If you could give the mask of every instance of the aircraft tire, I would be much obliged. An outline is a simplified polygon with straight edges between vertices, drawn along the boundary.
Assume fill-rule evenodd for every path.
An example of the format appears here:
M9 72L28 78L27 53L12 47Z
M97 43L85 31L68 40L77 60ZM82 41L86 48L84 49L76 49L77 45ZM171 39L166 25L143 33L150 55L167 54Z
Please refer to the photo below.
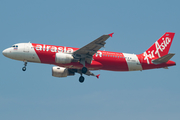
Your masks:
M82 76L79 77L79 82L82 83L83 83L85 78Z
M26 67L23 67L22 70L25 71L26 71Z
M82 73L85 74L86 74L87 70L87 68L85 67L82 68Z

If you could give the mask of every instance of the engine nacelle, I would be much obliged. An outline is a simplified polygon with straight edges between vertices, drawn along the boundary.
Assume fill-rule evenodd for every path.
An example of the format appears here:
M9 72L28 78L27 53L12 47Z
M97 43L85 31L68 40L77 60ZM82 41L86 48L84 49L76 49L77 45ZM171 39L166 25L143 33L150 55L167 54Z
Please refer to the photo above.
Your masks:
M71 54L61 53L56 53L55 60L56 63L60 63L64 64L71 63L72 59L73 61L73 56Z
M66 77L72 75L76 74L75 73L68 70L68 68L61 67L57 66L53 66L55 67L52 67L52 76L57 77Z

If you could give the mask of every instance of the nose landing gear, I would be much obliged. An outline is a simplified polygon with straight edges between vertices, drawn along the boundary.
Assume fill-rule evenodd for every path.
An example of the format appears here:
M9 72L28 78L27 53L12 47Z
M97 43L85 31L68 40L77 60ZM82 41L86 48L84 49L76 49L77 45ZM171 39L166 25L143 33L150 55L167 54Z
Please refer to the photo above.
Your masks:
M25 66L21 69L24 71L26 71L27 62L25 60L24 65Z

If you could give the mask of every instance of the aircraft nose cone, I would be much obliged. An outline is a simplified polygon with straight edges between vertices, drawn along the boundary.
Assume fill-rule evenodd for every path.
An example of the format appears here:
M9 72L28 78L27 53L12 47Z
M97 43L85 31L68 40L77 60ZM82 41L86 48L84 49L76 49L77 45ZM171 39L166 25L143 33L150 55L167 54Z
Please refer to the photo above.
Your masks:
M8 52L6 48L5 50L3 50L2 54L7 57Z

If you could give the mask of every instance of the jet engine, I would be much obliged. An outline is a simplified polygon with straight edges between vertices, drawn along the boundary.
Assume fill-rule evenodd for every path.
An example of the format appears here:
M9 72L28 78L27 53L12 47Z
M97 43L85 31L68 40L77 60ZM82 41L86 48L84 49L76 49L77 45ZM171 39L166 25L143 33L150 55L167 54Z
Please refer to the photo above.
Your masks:
M68 68L61 67L57 66L53 66L55 67L52 67L52 76L57 77L65 77L70 76L76 74L73 72L68 70Z
M71 63L72 59L73 61L73 56L71 54L61 53L56 53L55 60L56 63L60 63L64 64Z

